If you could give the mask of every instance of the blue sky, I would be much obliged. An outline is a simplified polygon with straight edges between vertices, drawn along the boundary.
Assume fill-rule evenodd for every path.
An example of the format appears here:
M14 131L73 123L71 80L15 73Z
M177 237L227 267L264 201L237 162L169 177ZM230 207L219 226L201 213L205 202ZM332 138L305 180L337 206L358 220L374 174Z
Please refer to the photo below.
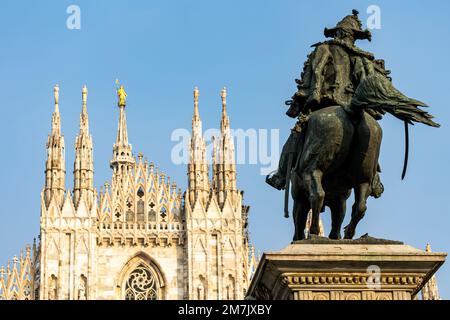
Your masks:
M128 94L127 116L130 141L136 153L140 151L176 181L182 188L186 188L186 166L171 163L171 151L175 143L169 139L174 128L190 128L192 112L192 91L195 85L200 88L200 111L205 129L218 127L220 119L220 88L228 87L228 110L233 128L279 129L282 144L295 121L286 117L283 102L295 92L295 82L312 44L323 40L323 27L332 27L355 7L364 23L368 17L365 9L373 3L381 8L381 30L373 30L373 42L359 42L360 47L386 60L386 67L391 70L395 86L407 95L427 102L442 128L436 129L418 125L410 129L411 147L409 168L405 181L400 180L403 159L404 139L402 122L387 116L381 122L384 134L380 161L385 192L379 200L369 200L369 208L356 234L368 233L375 237L399 240L422 249L429 241L434 251L448 251L450 240L450 209L448 181L450 111L448 101L450 67L448 34L450 26L448 1L266 1L213 1L209 0L155 1L76 0L70 1L31 1L17 0L3 3L0 13L0 36L3 44L0 53L1 121L0 194L0 266L39 234L39 195L44 182L45 144L53 108L52 89L57 82L60 86L60 106L63 132L66 140L67 178L68 187L72 187L73 145L78 128L82 86L86 84L89 90L88 107L94 144L95 182L97 188L111 177L109 162L115 137L118 116L113 82L118 78L125 84ZM283 218L282 204L283 194L265 185L260 165L238 165L238 187L245 191L245 203L251 206L250 217L251 240L260 251L279 250L291 241L293 229L292 221ZM67 8L71 3L81 7L81 30L66 29ZM444 297L450 297L449 266L445 264L438 274L439 289ZM329 216L327 212L324 216L325 227L329 231Z

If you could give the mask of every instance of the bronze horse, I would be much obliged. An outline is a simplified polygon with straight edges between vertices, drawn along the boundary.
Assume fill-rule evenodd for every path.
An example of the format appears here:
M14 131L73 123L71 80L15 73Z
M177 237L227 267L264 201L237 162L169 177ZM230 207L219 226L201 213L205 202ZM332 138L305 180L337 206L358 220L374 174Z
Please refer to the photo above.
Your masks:
M312 210L312 216L310 234L319 234L319 216L326 205L331 209L332 227L328 238L335 239L341 239L341 227L346 211L346 202L352 190L355 194L355 201L352 208L351 222L345 227L345 239L352 239L358 222L363 218L367 208L367 200L379 182L377 178L377 169L382 137L382 129L376 120L364 110L372 109L383 114L387 112L404 121L406 130L409 123L418 122L435 127L440 126L431 120L433 117L417 107L426 105L420 101L408 98L394 88L388 79L374 73L361 82L356 91L350 106L333 106L316 111L311 114L304 132L303 143L295 166L291 175L292 191L292 196L294 200L294 210L293 214L295 227L294 241L304 239L304 231L309 210Z

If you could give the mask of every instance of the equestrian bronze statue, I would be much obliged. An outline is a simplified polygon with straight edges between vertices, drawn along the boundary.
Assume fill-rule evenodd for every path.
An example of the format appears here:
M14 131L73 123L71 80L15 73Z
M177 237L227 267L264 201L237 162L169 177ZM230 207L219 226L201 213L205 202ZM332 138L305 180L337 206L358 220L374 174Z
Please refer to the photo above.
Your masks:
M378 122L387 112L404 122L406 138L408 137L408 125L418 122L434 127L440 126L432 120L431 115L418 107L426 107L425 103L407 97L394 88L383 60L375 59L373 54L359 49L355 44L356 40L371 40L371 32L363 29L357 11L353 10L352 15L347 16L332 29L325 29L324 33L330 40L313 45L314 51L309 55L302 72L300 80L296 80L298 90L290 100L285 103L289 106L287 115L298 120L282 150L278 171L268 176L265 181L278 190L286 189L285 213L288 217L288 202L291 184L291 193L294 200L293 215L295 227L294 241L304 239L308 211L313 211L309 233L317 235L319 231L319 216L326 206L330 208L332 224L329 239L341 239L341 227L346 211L346 202L353 190L355 196L350 223L345 228L344 238L353 239L357 225L366 212L366 204L369 196L380 197L384 190L380 177L379 155L382 138L382 130ZM405 165L401 178L405 175L407 160L408 140L406 139Z

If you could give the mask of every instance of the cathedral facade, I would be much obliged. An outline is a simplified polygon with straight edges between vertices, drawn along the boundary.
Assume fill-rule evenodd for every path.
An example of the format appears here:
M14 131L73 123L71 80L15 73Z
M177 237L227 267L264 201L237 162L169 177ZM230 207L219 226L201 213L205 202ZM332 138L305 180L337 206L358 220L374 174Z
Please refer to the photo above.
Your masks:
M248 227L249 207L243 204L243 192L237 189L234 149L227 112L226 89L221 90L222 108L220 127L221 135L215 139L211 165L207 160L206 149L198 107L199 91L194 89L194 107L190 145L190 160L187 168L188 186L184 192L152 163L148 163L141 153L135 158L128 136L126 116L126 94L122 85L118 90L118 127L111 160L112 179L98 190L94 187L93 142L89 129L87 105L87 88L83 87L79 132L76 138L72 188L66 189L66 172L65 143L61 128L61 118L59 108L59 87L54 87L54 111L52 116L51 131L48 137L44 187L41 195L40 242L29 248L5 268L0 268L0 299L30 299L61 300L116 299L140 300L157 299L244 299L254 264L254 251L249 244Z

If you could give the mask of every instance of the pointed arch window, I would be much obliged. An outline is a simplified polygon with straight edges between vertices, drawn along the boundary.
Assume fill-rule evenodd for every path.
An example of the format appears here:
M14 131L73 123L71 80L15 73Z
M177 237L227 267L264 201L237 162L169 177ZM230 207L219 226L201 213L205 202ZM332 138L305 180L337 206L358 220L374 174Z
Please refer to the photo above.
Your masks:
M144 192L144 188L143 190L142 186L140 187L139 188L137 192L137 196L140 198L141 198L143 197L145 193Z
M153 270L142 264L141 264L133 270L126 281L125 290L125 300L158 300L159 297L158 292L158 281L156 276Z
M148 221L151 222L156 222L156 214L157 214L154 208L155 208L156 205L155 204L153 201L151 201L148 206Z
M145 204L143 200L139 200L137 203L137 221L139 222L143 222L145 219Z
M134 221L134 217L133 217L134 215L132 210L128 210L126 213L126 222L132 222Z
M148 218L149 222L156 222L156 212L152 209L150 209L148 213Z

